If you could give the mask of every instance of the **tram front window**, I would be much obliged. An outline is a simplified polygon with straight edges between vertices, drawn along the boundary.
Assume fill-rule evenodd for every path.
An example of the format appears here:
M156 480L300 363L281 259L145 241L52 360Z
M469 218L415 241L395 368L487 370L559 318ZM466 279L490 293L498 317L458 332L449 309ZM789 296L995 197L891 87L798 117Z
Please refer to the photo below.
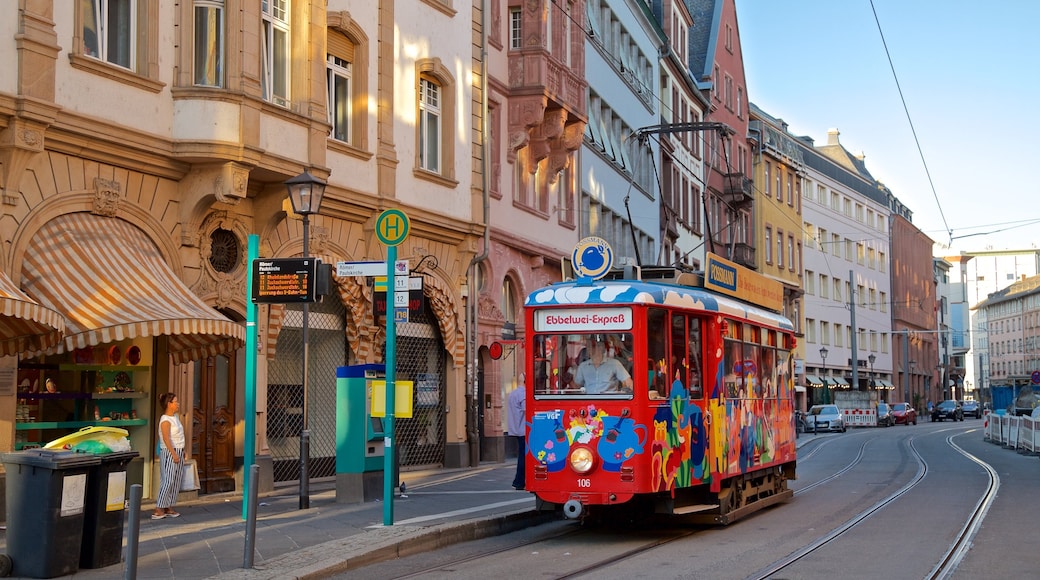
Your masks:
M633 380L632 335L628 333L600 333L596 334L548 334L535 336L535 394L581 397L587 396L613 398L621 397L628 398L632 396Z

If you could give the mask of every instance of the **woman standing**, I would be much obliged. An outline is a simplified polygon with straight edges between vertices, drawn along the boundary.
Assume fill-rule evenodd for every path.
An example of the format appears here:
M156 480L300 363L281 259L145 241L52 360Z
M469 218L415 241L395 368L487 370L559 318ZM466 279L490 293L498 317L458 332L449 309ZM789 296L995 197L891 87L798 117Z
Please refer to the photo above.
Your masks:
M160 396L159 401L164 411L159 421L159 433L160 483L156 507L150 519L156 520L172 517L177 518L180 514L172 509L180 489L184 463L184 453L185 439L183 427L178 414L179 402L175 394L166 393Z

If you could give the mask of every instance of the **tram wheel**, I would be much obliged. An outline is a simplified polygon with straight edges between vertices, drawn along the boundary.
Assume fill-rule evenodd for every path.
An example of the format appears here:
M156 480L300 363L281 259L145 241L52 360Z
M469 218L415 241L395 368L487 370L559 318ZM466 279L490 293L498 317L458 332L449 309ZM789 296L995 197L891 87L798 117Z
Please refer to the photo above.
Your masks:
M13 570L13 563L9 555L4 554L0 554L0 577L9 577Z

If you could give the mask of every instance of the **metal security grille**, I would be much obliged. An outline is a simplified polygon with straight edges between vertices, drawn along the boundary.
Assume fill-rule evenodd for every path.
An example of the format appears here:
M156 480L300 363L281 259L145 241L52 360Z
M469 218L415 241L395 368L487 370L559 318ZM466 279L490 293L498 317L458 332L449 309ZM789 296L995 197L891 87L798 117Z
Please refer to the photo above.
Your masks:
M438 325L428 313L429 304L421 315L412 315L409 322L397 324L396 356L397 362L397 380L413 381L413 417L395 419L395 435L399 465L403 469L439 466L443 465L445 449L445 418L444 407L446 355Z
M345 336L345 308L334 296L326 296L323 302L310 304L309 321L309 353L308 426L310 433L310 451L309 474L311 478L335 476L336 394L336 368L348 364L348 348ZM272 455L275 482L295 481L299 479L300 435L303 416L302 362L303 352L302 327L302 304L289 304L286 308L283 326L278 336L275 358L269 366L268 391L268 441Z

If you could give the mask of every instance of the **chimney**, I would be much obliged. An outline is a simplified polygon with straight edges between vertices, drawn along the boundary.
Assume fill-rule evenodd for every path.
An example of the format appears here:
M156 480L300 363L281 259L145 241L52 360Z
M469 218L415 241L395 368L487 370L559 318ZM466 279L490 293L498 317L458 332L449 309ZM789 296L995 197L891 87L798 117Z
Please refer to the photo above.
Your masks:
M839 137L841 132L836 128L828 129L828 138L827 145L840 145Z

